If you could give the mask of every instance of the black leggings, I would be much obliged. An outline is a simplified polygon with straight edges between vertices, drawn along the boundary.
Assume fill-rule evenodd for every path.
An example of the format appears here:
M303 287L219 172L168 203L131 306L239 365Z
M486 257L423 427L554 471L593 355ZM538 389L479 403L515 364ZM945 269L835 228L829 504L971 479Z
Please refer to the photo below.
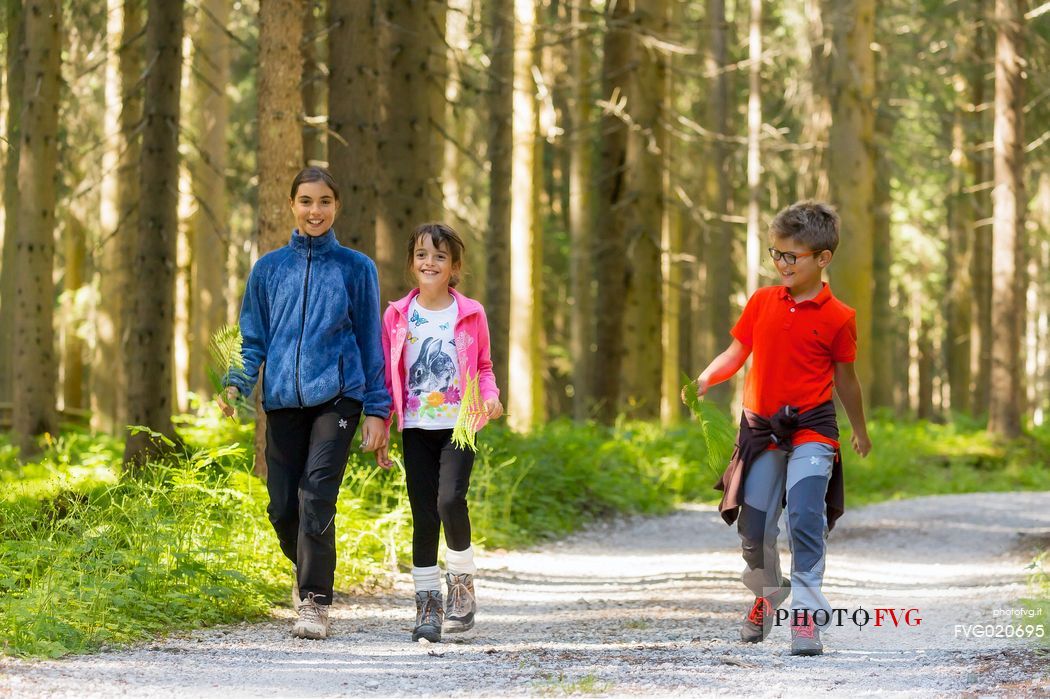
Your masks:
M318 406L300 409L280 409L267 412L266 453L268 470L267 487L270 497L268 513L285 556L297 566L299 589L303 599L310 592L323 597L317 601L326 605L332 602L336 556L334 519L338 494L347 462L349 449L362 411L362 403L348 398L338 398Z
M451 443L452 429L434 430L406 428L402 433L406 481L413 517L413 566L420 568L434 566L437 562L440 528L444 525L446 543L453 551L462 551L470 547L471 531L466 497L474 458L474 451L457 447Z

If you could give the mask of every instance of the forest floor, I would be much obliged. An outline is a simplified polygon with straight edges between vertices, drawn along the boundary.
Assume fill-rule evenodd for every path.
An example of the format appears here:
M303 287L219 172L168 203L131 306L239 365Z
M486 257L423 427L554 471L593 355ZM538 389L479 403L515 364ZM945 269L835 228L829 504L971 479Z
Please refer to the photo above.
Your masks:
M475 631L439 644L410 642L413 611L409 578L400 575L393 594L337 598L332 638L322 643L290 638L290 609L276 610L274 621L224 627L164 638L130 649L49 661L0 660L0 696L238 696L597 695L691 695L701 693L758 696L829 694L842 695L1021 694L1045 696L1050 690L1050 658L1045 640L975 637L971 625L1003 629L1031 623L1019 600L1028 594L1025 566L1050 543L1050 492L936 496L883 503L846 512L830 539L825 590L834 607L847 609L843 625L824 633L825 656L813 658L790 657L788 628L775 628L766 643L748 646L738 641L738 625L751 599L739 581L741 566L735 529L724 525L713 507L691 504L663 517L625 519L599 525L566 540L519 552L486 552L477 580L480 610ZM873 615L866 627L854 626L849 616L860 608ZM875 627L876 608L894 608L901 625L884 613L881 626Z

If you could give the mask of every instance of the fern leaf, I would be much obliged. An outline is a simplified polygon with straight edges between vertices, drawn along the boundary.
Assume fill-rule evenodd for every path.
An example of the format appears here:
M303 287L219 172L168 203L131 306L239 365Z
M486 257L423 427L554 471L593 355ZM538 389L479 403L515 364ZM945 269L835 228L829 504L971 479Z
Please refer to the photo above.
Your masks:
M467 375L462 394L462 398L458 417L452 433L451 441L457 447L477 452L476 436L484 409L484 405L480 393L480 375L471 376Z

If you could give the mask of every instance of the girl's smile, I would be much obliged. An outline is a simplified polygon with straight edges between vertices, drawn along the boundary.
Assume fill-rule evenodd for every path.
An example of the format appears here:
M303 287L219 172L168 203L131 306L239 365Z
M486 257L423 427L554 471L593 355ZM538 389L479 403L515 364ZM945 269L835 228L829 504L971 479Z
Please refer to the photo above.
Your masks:
M295 197L290 203L293 214L300 234L315 237L323 235L332 227L339 209L339 202L331 188L322 181L301 183Z
M448 251L434 246L431 235L421 235L416 244L413 260L413 268L418 283L421 289L427 288L436 291L446 290L455 269Z

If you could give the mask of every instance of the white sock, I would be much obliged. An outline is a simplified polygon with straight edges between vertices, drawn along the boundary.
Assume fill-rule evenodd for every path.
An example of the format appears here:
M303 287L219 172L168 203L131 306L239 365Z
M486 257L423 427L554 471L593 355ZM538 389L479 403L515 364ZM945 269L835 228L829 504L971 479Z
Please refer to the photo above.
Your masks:
M449 549L446 552L445 559L448 572L454 575L469 574L474 575L477 569L474 562L472 545L463 551L456 551Z
M420 568L414 567L411 570L415 587L415 591L432 591L441 589L441 572L439 566L435 565L433 566Z

